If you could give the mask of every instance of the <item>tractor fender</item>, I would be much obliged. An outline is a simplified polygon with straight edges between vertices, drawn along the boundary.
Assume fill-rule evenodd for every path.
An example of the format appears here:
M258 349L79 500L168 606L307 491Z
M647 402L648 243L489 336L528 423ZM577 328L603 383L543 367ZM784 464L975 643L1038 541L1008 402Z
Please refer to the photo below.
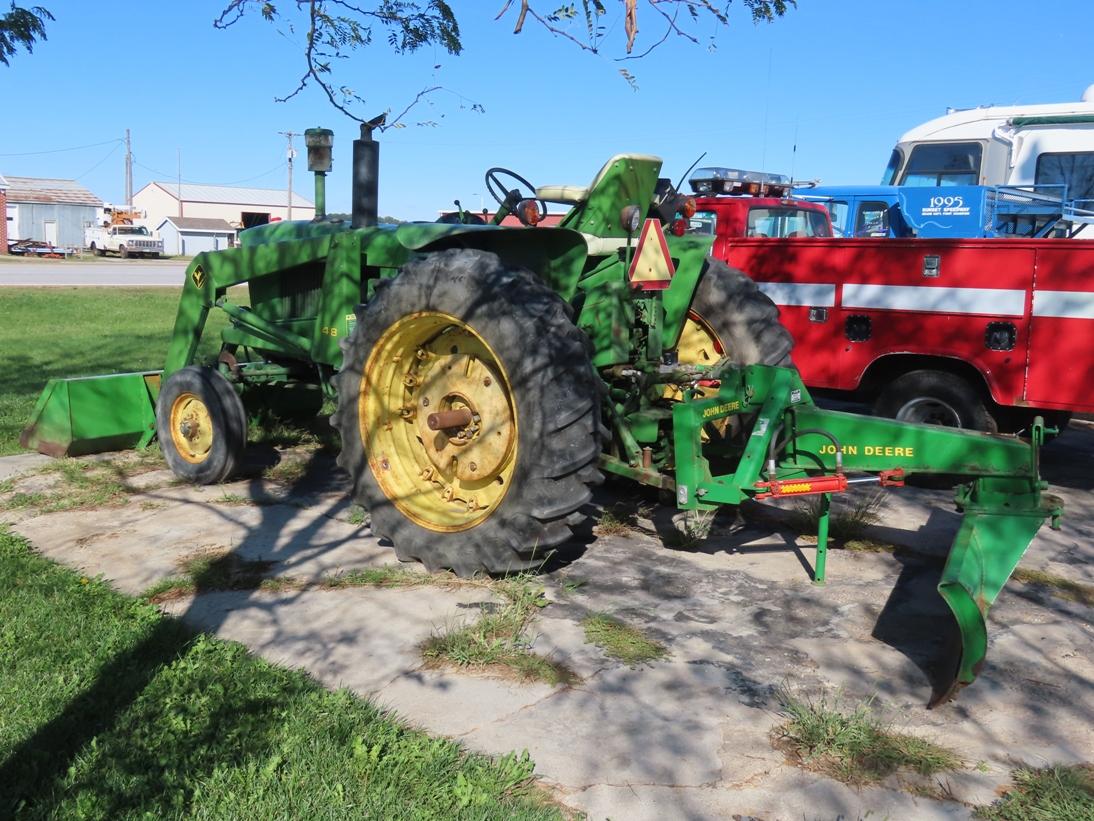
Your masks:
M525 268L534 272L566 301L572 300L577 290L577 285L589 254L583 234L573 230L560 228L517 228L488 225L431 223L421 224L407 223L399 226L394 233L398 242L408 250L419 253L455 248L477 249L495 253L506 265Z

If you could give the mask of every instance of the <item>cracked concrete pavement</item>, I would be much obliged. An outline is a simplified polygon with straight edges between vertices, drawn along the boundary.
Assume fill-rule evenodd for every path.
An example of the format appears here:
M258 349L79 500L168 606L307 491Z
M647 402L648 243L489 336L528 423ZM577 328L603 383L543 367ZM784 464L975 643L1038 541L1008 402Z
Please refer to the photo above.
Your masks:
M719 516L709 539L690 549L669 550L661 543L667 516L640 517L636 528L612 537L585 532L542 577L550 602L532 625L533 649L567 665L581 677L575 686L528 685L423 665L418 644L439 629L476 617L493 596L487 588L435 586L394 589L349 588L202 592L164 605L170 613L281 664L304 668L329 687L347 686L425 729L493 755L528 748L540 775L564 803L595 818L892 818L969 818L971 805L991 802L1015 764L1094 761L1094 629L1089 608L1012 580L991 610L989 654L980 678L952 704L927 711L931 677L950 615L933 587L958 521L946 492L908 488L892 493L872 538L908 549L876 553L831 550L826 586L813 586L807 572L815 550L767 515ZM231 550L240 557L274 562L272 573L307 580L396 562L392 553L353 518L344 480L327 456L313 454L291 489L256 478L215 487L178 486L161 470L130 479L133 491L122 506L42 515L28 509L0 514L44 554L135 594L177 572L177 560L198 550ZM893 780L860 790L790 765L771 745L782 690L801 698L874 699L874 707L897 728L951 746L970 768L938 779L949 801L926 797ZM1068 508L1061 531L1041 530L1021 565L1094 585L1094 426L1082 423L1043 452L1043 471ZM592 612L606 612L642 629L670 650L665 660L629 669L585 642L581 619ZM33 488L38 461L0 461L0 474ZM609 505L635 491L618 485L602 490L597 502Z

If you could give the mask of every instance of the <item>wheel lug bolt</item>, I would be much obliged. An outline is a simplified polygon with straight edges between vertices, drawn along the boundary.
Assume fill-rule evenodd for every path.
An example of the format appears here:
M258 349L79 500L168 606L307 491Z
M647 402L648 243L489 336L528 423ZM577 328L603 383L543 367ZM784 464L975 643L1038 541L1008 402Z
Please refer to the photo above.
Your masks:
M425 407L429 406L430 402L429 398L427 397L423 397L422 402L422 406Z
M470 462L469 467L470 471L474 472L477 471L477 464L474 462Z
M483 381L484 386L489 387L492 383L492 381L490 377L485 377Z

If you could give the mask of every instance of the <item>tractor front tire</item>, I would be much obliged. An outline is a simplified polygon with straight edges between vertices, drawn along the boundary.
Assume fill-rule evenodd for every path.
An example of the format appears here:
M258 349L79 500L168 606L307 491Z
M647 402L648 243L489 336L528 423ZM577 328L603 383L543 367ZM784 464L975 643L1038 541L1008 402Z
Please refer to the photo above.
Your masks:
M353 480L355 499L370 511L373 534L391 541L400 560L421 562L431 571L448 569L463 577L538 569L555 547L571 538L571 528L586 518L581 510L591 498L589 485L602 479L595 465L600 451L600 410L596 379L587 353L585 336L570 321L566 304L531 272L505 267L493 253L448 249L408 263L397 277L380 283L344 346L343 368L335 378L339 404L331 422L340 432L343 448L338 461Z
M678 342L677 351L680 363L712 365L724 356L737 365L759 364L789 367L793 338L779 320L777 307L748 276L717 259L708 259L700 278Z
M169 467L175 475L191 483L204 485L222 482L233 474L241 463L246 442L247 419L242 401L225 377L212 368L189 366L173 373L162 386L156 405L156 429L162 452Z

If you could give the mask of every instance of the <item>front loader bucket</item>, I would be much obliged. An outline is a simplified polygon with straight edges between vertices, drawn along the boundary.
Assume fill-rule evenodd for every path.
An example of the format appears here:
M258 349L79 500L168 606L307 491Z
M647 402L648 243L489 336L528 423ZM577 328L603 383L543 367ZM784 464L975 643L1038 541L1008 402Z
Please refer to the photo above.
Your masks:
M21 434L20 445L55 457L79 455L145 446L155 435L155 403L159 390L161 371L116 374L50 380L38 400L29 423Z
M987 612L1015 569L1046 517L1058 518L1060 501L1050 496L1043 496L1029 507L1014 505L1019 509L993 511L967 509L943 570L937 589L955 616L961 645L955 648L955 657L942 661L946 666L936 678L937 685L929 706L933 707L948 701L976 678L984 661L987 649Z

